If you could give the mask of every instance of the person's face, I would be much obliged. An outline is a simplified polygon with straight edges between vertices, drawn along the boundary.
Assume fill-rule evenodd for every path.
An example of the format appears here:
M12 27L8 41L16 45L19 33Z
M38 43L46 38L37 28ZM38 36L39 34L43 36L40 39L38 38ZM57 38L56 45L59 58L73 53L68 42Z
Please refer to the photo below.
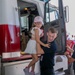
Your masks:
M36 27L41 28L42 27L42 23L40 22L36 22L34 23Z
M54 41L57 36L57 33L52 33L49 31L48 33L47 31L48 42L50 42Z

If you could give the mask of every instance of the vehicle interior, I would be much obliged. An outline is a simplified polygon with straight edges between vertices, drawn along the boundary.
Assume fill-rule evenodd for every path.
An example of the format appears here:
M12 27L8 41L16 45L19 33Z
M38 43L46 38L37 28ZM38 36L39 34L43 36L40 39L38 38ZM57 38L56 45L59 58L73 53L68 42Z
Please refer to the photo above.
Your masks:
M27 43L30 37L30 33L29 32L32 26L33 20L35 16L39 15L38 10L37 12L37 8L35 4L29 3L22 1L18 0L18 7L20 8L19 12L20 26L20 31L21 41L20 39L21 45L21 50L24 51Z

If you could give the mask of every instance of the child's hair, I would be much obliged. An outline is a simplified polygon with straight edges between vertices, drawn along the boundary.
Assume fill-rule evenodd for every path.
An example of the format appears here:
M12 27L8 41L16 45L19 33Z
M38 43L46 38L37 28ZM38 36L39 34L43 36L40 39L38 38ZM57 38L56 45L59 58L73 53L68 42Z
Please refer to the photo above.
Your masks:
M51 26L48 30L48 32L55 33L59 34L58 33L58 30L56 28L52 27Z
M36 26L35 25L35 24L33 23L31 28Z
M37 26L33 23L36 22L41 22L43 26L44 22L43 24L43 18L40 16L35 16L34 20L33 21L32 27L33 27Z

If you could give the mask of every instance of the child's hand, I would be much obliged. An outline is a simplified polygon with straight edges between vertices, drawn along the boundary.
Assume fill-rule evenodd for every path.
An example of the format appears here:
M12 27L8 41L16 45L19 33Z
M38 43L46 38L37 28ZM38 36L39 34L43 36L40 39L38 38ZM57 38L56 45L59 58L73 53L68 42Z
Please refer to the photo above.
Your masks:
M66 51L64 54L65 55L69 55L69 52Z
M71 50L70 46L66 45L68 46L66 46L68 50Z
M71 58L71 55L68 54L70 53L66 51L64 54L65 55L69 58Z
M68 51L73 52L75 51L71 48L69 47L71 46L66 45L68 46L66 46Z
M45 44L45 47L50 48L50 44Z

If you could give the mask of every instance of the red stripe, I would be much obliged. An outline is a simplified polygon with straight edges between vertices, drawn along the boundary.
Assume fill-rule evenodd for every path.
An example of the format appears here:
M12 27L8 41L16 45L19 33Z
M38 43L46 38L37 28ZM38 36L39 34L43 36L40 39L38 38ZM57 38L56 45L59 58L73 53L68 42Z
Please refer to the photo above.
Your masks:
M4 52L13 52L20 51L20 36L18 36L19 32L20 32L20 28L15 25L1 24L0 25L0 55ZM12 42L14 43L11 43Z

